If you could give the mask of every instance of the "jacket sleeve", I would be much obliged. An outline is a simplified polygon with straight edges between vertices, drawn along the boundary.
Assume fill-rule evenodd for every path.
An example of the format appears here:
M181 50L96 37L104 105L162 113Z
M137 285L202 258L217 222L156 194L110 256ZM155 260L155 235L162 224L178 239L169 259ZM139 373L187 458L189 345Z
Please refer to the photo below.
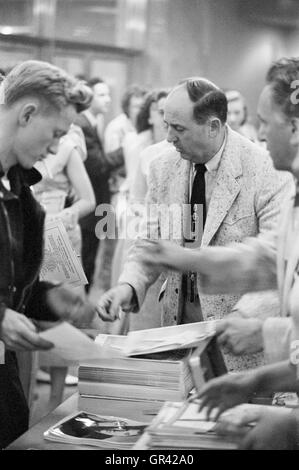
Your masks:
M153 267L147 266L140 261L140 255L146 248L148 238L155 239L161 238L160 237L159 214L155 212L155 207L157 207L157 195L155 182L157 177L153 167L150 175L149 188L145 205L139 207L140 211L143 215L139 228L138 238L139 240L135 240L128 253L124 267L119 279L119 283L128 283L133 287L138 301L135 306L132 305L133 311L135 312L139 310L144 300L148 288L156 281L160 274L159 270ZM152 208L149 215L147 208Z
M274 169L272 161L268 155L263 160L258 170L256 176L255 206L255 210L258 220L258 236L266 236L269 231L275 230L280 219L281 210L284 206L285 202L290 200L295 194L295 185L293 176L288 172L278 171Z
M207 247L200 250L198 264L198 271L200 274L200 279L199 290L206 294L236 294L273 289L277 288L276 247L276 242L277 234L274 232L265 237L259 238L248 238L242 243L237 243L227 247Z

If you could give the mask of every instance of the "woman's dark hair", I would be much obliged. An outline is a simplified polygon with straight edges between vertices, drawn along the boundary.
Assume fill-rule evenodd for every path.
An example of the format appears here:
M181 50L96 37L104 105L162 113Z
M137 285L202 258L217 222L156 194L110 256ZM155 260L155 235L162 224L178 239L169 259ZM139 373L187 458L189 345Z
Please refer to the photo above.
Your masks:
M192 77L180 81L180 84L185 84L190 100L194 103L193 114L195 121L203 125L209 117L217 117L224 124L227 118L227 100L224 92L213 83L206 79L198 77Z
M121 102L121 106L124 113L129 117L129 108L130 102L133 96L134 97L143 98L146 93L146 90L137 85L132 85L127 89L122 98Z
M87 82L88 86L91 88L92 88L96 85L100 83L105 83L105 82L102 78L98 77L94 77L90 79Z
M152 103L157 103L160 99L168 96L169 93L170 92L164 89L162 90L154 90L146 94L144 101L137 116L136 121L136 127L137 133L140 133L151 128L153 126L149 122L150 110Z

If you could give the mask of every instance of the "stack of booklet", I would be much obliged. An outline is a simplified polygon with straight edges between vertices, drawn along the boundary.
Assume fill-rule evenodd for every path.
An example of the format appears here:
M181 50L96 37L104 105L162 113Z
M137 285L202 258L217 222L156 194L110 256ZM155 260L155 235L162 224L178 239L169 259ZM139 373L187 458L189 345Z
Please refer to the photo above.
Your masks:
M44 434L44 438L51 441L76 445L87 445L99 447L103 449L119 449L124 450L131 449L133 445L144 431L147 425L145 423L113 416L103 416L79 411L68 416L47 430Z
M213 415L208 422L206 415L206 410L198 411L200 402L198 399L191 402L166 402L150 425L134 446L134 449L217 449L237 449L241 439L248 430L255 424L255 420L265 405L259 405L245 404L237 406L223 413L217 422L213 421ZM245 417L246 426L242 425L242 421Z
M188 362L190 355L189 351L184 351L171 353L159 353L150 357L144 356L137 358L118 358L102 359L98 362L93 361L80 365L79 370L79 385L78 383L81 405L84 401L84 397L93 396L131 400L157 400L161 401L170 400L180 400L186 398L193 386L192 378L189 367Z
M198 324L184 325L132 332L128 336L106 335L98 335L95 343L112 352L109 357L102 357L98 360L85 361L80 364L79 371L79 409L91 412L98 412L98 400L101 398L149 402L158 404L157 411L165 400L177 401L186 399L194 385L189 363L192 348L202 343L202 349L207 345L214 333L211 322L202 322Z

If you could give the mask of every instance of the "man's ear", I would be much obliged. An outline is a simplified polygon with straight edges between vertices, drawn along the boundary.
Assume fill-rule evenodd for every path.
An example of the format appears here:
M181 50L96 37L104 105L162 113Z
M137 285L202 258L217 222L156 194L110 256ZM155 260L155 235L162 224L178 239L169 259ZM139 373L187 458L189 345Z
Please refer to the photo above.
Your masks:
M30 102L32 103L27 103L23 105L20 109L19 113L18 120L19 125L24 127L28 125L30 122L33 116L37 113L38 109L38 105L36 103Z
M299 118L295 117L291 119L291 136L290 141L291 145L298 147L299 147Z
M211 138L213 138L217 137L221 128L221 123L219 119L217 118L211 118L209 121L209 134Z

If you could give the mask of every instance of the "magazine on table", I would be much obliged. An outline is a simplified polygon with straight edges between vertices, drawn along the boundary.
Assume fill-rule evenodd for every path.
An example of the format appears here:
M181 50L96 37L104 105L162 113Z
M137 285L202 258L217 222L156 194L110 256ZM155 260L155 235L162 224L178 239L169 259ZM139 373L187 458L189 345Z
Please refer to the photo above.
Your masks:
M79 411L68 416L47 430L44 434L44 438L51 441L76 445L86 445L98 447L104 449L123 449L121 450L131 449L132 447L142 434L147 426L147 424L129 419L120 417L100 415Z
M241 439L256 422L261 413L269 407L265 405L245 404L239 405L223 412L217 422L214 421L218 409L212 411L209 421L207 418L207 409L205 408L199 411L200 400L194 399L182 402L166 402L152 422L134 446L135 449L227 449L237 449Z

